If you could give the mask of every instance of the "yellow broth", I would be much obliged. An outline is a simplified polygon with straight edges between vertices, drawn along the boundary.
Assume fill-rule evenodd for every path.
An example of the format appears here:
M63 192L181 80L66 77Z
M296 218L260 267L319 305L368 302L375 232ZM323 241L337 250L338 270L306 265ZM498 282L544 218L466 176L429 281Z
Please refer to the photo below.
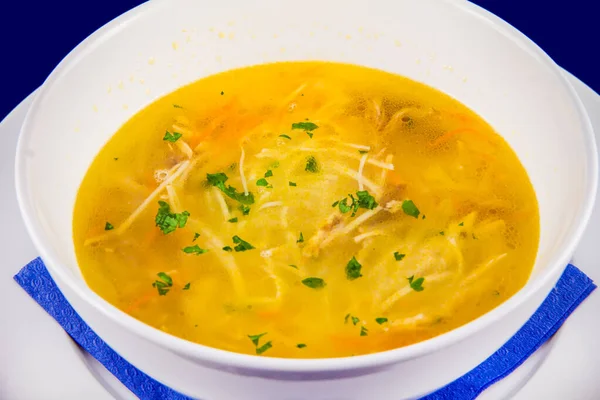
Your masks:
M77 197L73 223L77 259L89 286L112 304L145 323L181 338L221 349L264 356L306 358L350 356L393 349L428 339L473 320L502 303L527 283L535 258L539 236L539 216L535 194L524 168L506 142L479 116L452 98L432 88L397 75L351 65L315 62L297 62L254 66L207 77L163 97L134 116L104 146L86 174Z

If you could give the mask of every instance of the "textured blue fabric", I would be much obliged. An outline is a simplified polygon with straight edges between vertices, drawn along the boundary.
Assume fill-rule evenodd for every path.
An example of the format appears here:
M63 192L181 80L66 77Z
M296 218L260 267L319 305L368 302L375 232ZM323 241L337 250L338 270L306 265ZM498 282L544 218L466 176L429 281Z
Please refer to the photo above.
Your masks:
M510 373L521 364L556 332L566 319L575 309L596 287L592 280L574 266L568 265L556 286L529 321L499 350L472 371L441 389L422 398L422 400L467 400L474 399L485 389ZM94 333L77 314L58 289L40 258L34 260L22 269L14 278L25 291L49 313L78 344L102 364L141 400L162 399L177 400L190 398L170 389L138 370L121 357Z

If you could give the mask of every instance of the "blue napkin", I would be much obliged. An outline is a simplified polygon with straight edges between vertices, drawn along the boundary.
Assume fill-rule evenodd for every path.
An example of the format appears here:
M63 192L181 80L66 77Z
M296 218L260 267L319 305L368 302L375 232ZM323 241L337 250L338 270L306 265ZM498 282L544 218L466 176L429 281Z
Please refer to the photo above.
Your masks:
M558 330L567 318L596 287L592 280L574 266L568 265L557 284L540 307L527 323L499 350L474 369L460 378L444 387L422 398L422 400L467 400L474 399L486 388L509 374L520 365ZM53 317L78 344L102 364L118 379L141 400L161 399L176 400L191 399L165 386L138 370L121 357L94 333L78 315L61 293L49 274L41 259L37 258L24 267L14 278L21 287Z

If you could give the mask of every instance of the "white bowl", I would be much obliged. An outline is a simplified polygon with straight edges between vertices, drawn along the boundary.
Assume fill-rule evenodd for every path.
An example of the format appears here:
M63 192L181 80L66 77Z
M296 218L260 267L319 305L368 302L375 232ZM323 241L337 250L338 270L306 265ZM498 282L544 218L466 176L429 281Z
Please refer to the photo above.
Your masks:
M215 2L188 0L153 0L119 17L89 37L62 61L41 88L22 128L16 163L16 182L20 208L31 236L57 285L79 314L108 344L136 367L180 392L202 399L404 399L423 395L459 377L490 355L521 327L553 287L570 258L590 216L597 185L597 160L592 128L578 97L549 57L524 36L498 18L465 1L407 0L252 0L222 0ZM528 171L538 197L541 220L541 239L534 271L527 285L508 301L475 321L436 338L392 351L341 359L297 360L249 356L201 346L161 332L125 314L88 289L77 266L72 239L72 217L76 192L90 163L101 147L128 118L157 98L191 81L223 70L265 62L312 59L355 63L395 72L426 83L448 93L479 113L509 142Z

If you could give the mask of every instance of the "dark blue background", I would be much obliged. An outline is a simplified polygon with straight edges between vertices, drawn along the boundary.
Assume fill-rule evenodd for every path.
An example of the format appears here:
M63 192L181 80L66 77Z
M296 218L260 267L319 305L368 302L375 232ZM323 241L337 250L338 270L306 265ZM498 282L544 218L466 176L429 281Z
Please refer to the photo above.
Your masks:
M144 1L138 0L57 0L36 0L32 1L14 0L0 0L0 47L3 57L0 61L0 120L27 95L39 86L51 71L70 50L95 30L118 15ZM555 59L557 63L577 76L595 90L600 93L600 27L598 23L597 0L544 1L538 0L474 0L473 2L489 10L507 21L527 35Z

